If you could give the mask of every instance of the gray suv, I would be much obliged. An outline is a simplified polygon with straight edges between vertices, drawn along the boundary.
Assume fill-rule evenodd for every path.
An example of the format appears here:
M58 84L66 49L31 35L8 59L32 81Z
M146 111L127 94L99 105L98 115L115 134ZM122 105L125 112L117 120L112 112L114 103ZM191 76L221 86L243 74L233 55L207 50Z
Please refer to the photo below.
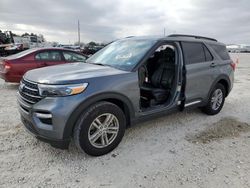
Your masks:
M225 45L211 38L187 35L171 35L167 37L130 37L113 42L92 56L84 63L74 63L37 69L27 72L21 81L18 93L18 100L21 119L26 128L38 139L48 142L53 146L64 149L68 147L72 137L77 147L90 155L97 156L105 154L117 147L123 136L126 128L141 120L150 119L175 111L181 111L189 107L200 107L202 111L209 115L214 115L220 112L225 100L232 88L235 65L230 58Z

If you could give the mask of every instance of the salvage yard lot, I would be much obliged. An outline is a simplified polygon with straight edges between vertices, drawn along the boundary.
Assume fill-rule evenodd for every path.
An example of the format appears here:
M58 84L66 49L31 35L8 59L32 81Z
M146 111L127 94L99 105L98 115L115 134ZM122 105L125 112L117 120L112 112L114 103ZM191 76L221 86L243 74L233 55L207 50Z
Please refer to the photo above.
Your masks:
M112 152L102 157L91 157L78 151L73 144L66 150L55 149L45 143L38 141L26 132L20 122L16 101L17 84L7 84L0 80L0 187L42 187L46 186L53 187L175 187L250 187L250 80L250 54L231 54L233 60L239 57L240 63L236 70L234 88L227 99L221 112L215 116L208 116L201 113L198 109L188 110L145 122L128 129L121 144Z

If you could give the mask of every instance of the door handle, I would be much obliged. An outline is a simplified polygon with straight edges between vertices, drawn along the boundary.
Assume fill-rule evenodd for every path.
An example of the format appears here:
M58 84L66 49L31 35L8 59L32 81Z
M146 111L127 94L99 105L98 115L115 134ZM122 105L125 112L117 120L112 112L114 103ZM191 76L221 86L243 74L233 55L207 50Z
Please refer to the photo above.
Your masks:
M216 67L217 65L217 64L213 62L213 63L210 64L210 67Z

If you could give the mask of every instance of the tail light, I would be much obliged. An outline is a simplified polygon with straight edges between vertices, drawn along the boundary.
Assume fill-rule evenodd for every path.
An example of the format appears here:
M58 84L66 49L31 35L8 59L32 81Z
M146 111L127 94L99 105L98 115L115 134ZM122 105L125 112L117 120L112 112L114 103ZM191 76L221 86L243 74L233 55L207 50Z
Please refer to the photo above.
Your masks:
M234 72L236 68L236 63L233 62L230 64L233 70Z
M8 63L6 61L4 66L6 70L7 70L11 69L11 65Z
M0 69L4 70L2 71L4 72L8 72L11 68L11 64L8 62L4 61L0 61Z
M239 63L239 59L237 58L235 62L233 62L230 64L233 70L234 72L236 68L236 67Z

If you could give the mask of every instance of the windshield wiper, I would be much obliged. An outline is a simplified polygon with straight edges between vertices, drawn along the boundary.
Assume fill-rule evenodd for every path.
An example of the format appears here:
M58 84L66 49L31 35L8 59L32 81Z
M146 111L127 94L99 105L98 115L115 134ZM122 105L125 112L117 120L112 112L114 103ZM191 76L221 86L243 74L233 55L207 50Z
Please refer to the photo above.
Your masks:
M98 65L105 66L105 64L92 62L93 61L86 61L86 63L91 64Z
M93 63L91 64L103 66L114 67L112 65L100 63Z
M91 64L97 65L106 66L106 64L98 63L93 63Z
M87 63L95 65L106 66L110 67L115 68L114 66L107 64L99 63L89 62L85 62Z

